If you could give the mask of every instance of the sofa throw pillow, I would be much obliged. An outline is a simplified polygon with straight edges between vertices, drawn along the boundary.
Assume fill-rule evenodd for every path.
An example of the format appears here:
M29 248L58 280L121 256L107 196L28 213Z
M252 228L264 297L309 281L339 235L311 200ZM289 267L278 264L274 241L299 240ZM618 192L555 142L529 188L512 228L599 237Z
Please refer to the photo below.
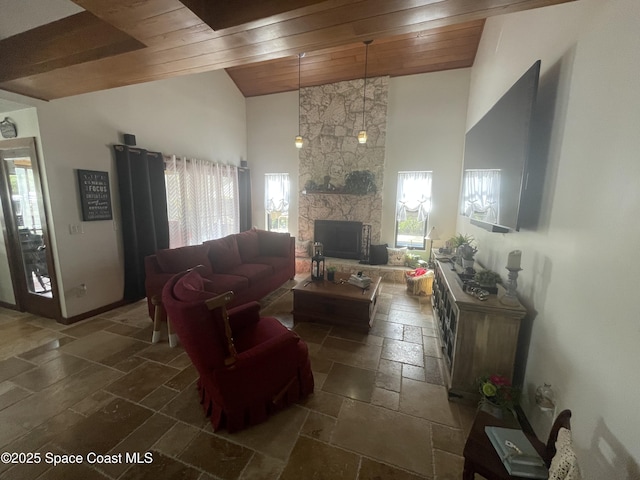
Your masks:
M307 240L296 240L295 245L295 256L298 257L309 257L310 255L310 249L311 241Z
M242 260L238 248L236 240L236 235L229 235L229 236L214 240L210 240L203 243L208 247L209 258L212 268L215 273L225 273L237 266L242 264Z
M200 265L204 266L203 274L212 274L212 267L207 253L209 249L203 245L194 245L170 249L164 249L156 251L156 256L158 264L163 271L169 273L179 273Z
M369 252L369 263L372 265L386 265L388 261L388 254L387 250L388 244L384 244L380 245L370 245Z
M289 256L291 241L291 237L289 233L282 233L259 230L257 231L260 242L260 256L272 256L285 257Z
M405 264L405 256L408 250L406 247L399 248L395 248L387 247L388 257L388 265L401 266Z
M259 238L256 229L252 228L252 229L240 233L236 235L237 246L243 263L250 263L250 261L260 255L259 242Z

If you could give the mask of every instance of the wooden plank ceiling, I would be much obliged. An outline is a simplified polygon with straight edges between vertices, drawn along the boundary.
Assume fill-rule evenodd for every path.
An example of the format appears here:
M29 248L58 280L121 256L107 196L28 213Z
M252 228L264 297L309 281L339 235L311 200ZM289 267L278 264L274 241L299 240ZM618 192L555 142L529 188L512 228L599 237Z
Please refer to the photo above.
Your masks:
M225 69L245 96L255 96L298 89L298 55L304 52L300 73L302 86L316 85L363 77L364 72L364 40L374 40L369 49L368 76L386 75L397 76L472 66L485 19L490 16L563 3L574 0L220 0L72 0L86 11L0 41L0 88L36 98L52 99L205 71Z

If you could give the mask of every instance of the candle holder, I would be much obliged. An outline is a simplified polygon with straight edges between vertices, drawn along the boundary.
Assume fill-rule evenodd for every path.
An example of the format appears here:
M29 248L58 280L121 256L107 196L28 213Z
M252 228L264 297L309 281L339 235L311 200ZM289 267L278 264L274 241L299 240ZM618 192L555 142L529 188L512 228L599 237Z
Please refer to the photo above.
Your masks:
M506 292L500 301L502 304L510 306L516 306L520 303L517 298L517 284L518 272L522 270L521 268L515 268L505 267L509 271L508 276L508 282L506 286Z
M311 279L315 281L316 280L324 280L325 258L323 254L323 245L319 242L314 242L313 248L314 254L312 258L311 271Z

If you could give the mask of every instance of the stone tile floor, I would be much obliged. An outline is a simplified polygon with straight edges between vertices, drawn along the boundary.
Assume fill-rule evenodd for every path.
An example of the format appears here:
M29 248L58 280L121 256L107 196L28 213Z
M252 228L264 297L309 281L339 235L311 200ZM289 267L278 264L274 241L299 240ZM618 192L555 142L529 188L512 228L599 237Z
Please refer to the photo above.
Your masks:
M233 434L222 431L214 433L199 404L195 384L197 374L182 348L150 343L152 326L142 301L69 326L35 316L0 308L0 451L40 455L40 462L24 464L0 463L0 478L17 479L231 479L254 480L262 479L373 480L461 479L462 472L462 448L476 409L449 402L443 384L443 367L428 297L409 297L403 284L383 283L375 322L368 336L342 328L306 323L294 327L309 346L317 390L311 397L272 416L267 422ZM291 328L292 294L284 288L265 303L263 314L272 315ZM81 454L83 462L51 465L55 454L69 461Z

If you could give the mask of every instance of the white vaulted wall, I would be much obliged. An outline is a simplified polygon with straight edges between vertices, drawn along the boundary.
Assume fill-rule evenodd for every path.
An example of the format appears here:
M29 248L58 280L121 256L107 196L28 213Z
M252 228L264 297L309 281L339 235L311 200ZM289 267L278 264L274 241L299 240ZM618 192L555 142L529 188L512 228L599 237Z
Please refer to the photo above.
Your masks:
M471 77L467 130L474 124L536 59L543 60L538 101L547 136L534 146L536 155L545 154L548 160L540 218L537 227L506 234L487 233L459 217L458 228L477 237L479 261L503 274L509 250L522 249L522 269L518 281L519 294L531 313L525 326L526 342L519 361L525 387L526 412L540 436L545 436L552 419L533 407L533 390L545 382L552 384L558 396L558 410L566 408L573 410L572 431L585 479L640 479L640 416L636 413L640 398L639 370L640 364L640 328L637 291L640 257L632 253L640 234L637 218L640 213L640 134L640 54L640 3L636 0L585 0L488 19Z
M36 136L40 148L42 168L51 207L50 224L54 247L63 316L72 317L121 300L123 293L123 256L116 171L112 145L122 143L122 133L135 134L138 147L160 152L213 160L238 165L246 156L246 132L245 99L223 70L125 87L45 102L0 92L0 97L34 107L31 111L39 129L24 129L25 122L18 122L19 136ZM109 172L114 214L114 221L82 222L76 175L77 168ZM87 295L77 297L74 288L82 283L87 286ZM82 225L83 234L70 234L69 224Z

